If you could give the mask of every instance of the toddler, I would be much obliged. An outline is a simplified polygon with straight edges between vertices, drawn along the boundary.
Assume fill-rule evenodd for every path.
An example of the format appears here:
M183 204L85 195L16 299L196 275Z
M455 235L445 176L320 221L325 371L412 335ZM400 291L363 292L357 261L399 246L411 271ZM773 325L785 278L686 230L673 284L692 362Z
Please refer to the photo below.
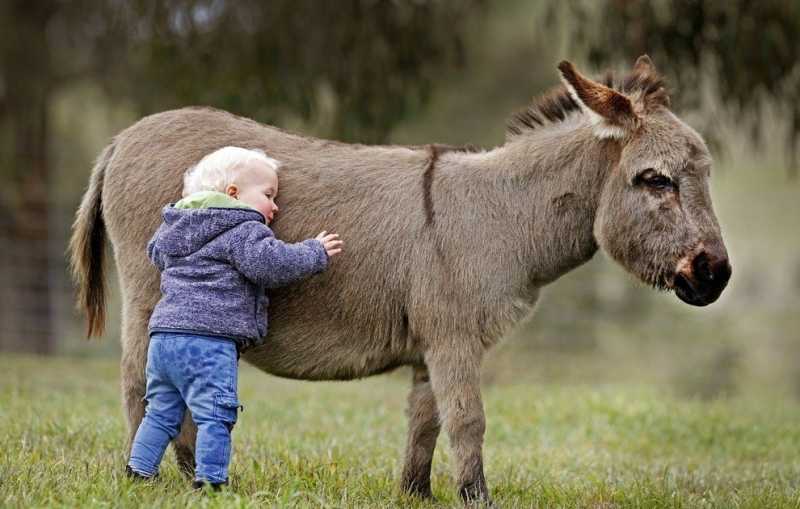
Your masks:
M154 478L168 442L177 436L187 408L197 426L195 488L207 483L216 489L227 483L231 446L230 434L240 405L237 395L238 361L240 352L262 343L267 332L266 312L268 301L266 290L296 282L326 269L329 257L341 252L342 243L336 234L320 233L317 237L293 244L277 240L268 226L277 212L278 175L279 163L262 152L235 147L225 147L206 156L184 175L183 199L163 209L163 222L147 246L149 258L161 273L161 297L149 322L150 339L146 370L146 412L133 441L127 472L137 478Z

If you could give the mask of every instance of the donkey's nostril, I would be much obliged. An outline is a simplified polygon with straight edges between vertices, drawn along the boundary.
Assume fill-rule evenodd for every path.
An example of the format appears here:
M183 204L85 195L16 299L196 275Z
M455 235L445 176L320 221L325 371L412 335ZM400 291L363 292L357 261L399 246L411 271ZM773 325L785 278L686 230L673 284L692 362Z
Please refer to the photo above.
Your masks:
M704 251L696 255L692 262L692 271L695 278L704 282L710 282L714 280L716 276L715 275L711 268L711 263L708 256Z
M713 288L723 289L726 285L731 275L731 267L727 257L722 257L718 258L704 251L695 256L692 262L692 271L695 281Z
M717 283L722 286L726 285L731 276L732 270L730 263L727 259L722 259L717 262L713 267L714 278Z
M714 252L702 251L691 259L691 270L687 270L685 260L680 264L674 280L674 287L676 295L686 303L698 306L704 306L716 301L726 286L731 275L731 267L726 254L719 256Z

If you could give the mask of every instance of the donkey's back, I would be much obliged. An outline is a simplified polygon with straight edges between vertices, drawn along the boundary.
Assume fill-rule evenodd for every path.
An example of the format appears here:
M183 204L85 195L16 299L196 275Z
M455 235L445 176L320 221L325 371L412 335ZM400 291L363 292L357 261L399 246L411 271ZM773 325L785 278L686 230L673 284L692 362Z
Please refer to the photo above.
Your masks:
M181 196L183 172L210 152L227 145L261 149L283 163L278 200L282 209L272 226L279 238L292 242L307 238L323 230L335 231L346 241L347 253L333 260L329 270L300 284L271 293L269 339L266 345L246 354L247 360L268 372L287 377L310 379L345 379L369 375L418 360L419 355L409 327L408 295L411 290L411 268L421 254L420 245L425 219L419 208L406 205L420 201L420 183L428 158L427 151L405 147L352 145L299 136L221 111L204 108L188 108L148 116L118 135L95 168L92 186L85 197L81 212L90 217L92 200L100 202L94 228L105 226L114 249L123 298L123 348L139 350L147 346L147 320L160 295L158 273L146 258L145 245L161 221L160 209ZM102 273L93 286L102 284Z

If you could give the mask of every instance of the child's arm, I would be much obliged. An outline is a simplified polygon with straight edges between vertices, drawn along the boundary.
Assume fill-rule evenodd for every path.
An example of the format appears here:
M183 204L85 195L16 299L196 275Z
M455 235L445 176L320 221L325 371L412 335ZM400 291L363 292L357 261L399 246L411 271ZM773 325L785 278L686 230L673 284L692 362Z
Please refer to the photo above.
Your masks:
M148 257L153 264L157 267L159 271L163 271L165 267L164 263L159 251L156 246L158 238L165 226L163 222L156 232L148 243L147 247L147 251Z
M248 222L241 225L235 229L229 248L230 261L237 270L250 280L268 288L276 288L302 280L327 268L328 256L322 242L316 239L310 239L297 243L289 244L276 239L269 228L257 222Z

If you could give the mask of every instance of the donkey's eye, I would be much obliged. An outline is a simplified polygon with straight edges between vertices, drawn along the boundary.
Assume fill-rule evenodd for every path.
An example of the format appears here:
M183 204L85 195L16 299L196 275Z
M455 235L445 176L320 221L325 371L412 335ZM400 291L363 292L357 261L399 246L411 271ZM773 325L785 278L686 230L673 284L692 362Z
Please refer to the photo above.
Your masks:
M677 186L673 180L665 176L658 173L652 169L647 169L637 175L634 181L634 185L644 185L651 189L664 190L672 190L677 189Z

